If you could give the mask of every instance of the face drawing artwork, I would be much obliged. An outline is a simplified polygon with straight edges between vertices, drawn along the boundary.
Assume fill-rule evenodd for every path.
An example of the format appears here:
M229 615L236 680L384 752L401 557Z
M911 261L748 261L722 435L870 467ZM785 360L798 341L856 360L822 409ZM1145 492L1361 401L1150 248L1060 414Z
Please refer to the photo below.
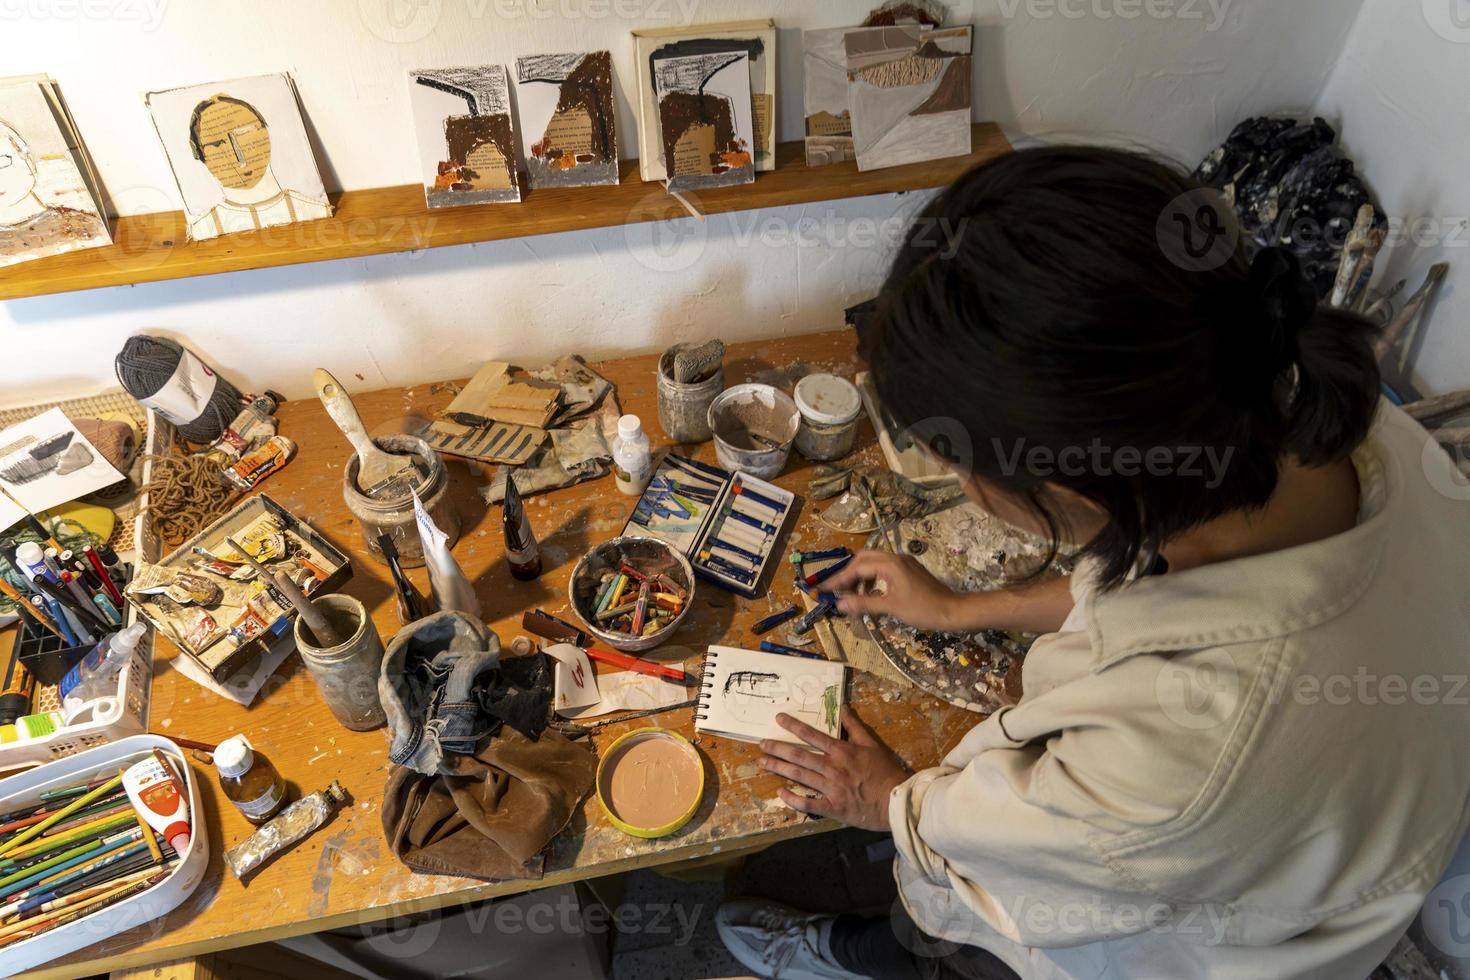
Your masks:
M201 103L195 108L190 125L190 139L194 155L227 191L249 190L259 184L269 170L271 156L270 133L266 122L249 103L222 95L218 95Z
M36 165L28 146L16 130L3 120L0 120L0 215L16 214L21 218L29 217L43 210L43 205L35 195L36 183ZM0 223L13 223L5 217L0 217ZM34 206L29 208L24 205L28 202Z

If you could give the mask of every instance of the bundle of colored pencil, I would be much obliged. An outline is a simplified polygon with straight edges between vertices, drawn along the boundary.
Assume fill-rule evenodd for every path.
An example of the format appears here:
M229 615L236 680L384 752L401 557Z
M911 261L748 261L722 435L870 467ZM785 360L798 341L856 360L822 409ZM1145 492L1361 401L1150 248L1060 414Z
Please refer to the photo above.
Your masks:
M37 803L0 815L0 948L74 921L151 888L170 874L179 857L171 847L159 841L129 800L118 776L42 792Z

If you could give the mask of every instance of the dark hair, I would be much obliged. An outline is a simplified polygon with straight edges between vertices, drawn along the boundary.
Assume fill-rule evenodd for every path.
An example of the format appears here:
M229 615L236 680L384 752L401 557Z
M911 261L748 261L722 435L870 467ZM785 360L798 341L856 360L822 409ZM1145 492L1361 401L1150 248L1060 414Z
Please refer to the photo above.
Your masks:
M1059 147L1019 151L975 168L937 196L913 222L893 264L861 346L881 399L898 422L923 434L926 420L949 419L968 434L974 475L1027 501L1057 537L1058 523L1040 499L1043 484L1063 485L1102 507L1110 520L1085 551L1099 560L1101 585L1114 588L1173 536L1228 512L1263 507L1274 491L1282 459L1292 455L1309 467L1343 459L1366 437L1377 405L1379 378L1366 319L1320 305L1288 252L1269 248L1249 262L1237 243L1227 205L1215 209L1224 243L1213 261L1203 261L1192 240L1206 191L1170 167L1139 154L1101 148ZM1077 459L1076 448L1107 451L1116 465L1036 467L1034 459ZM1122 464L1121 449L1135 460L1152 450L1171 453L1171 468ZM1187 465L1191 451L1226 459L1224 469Z
M198 103L192 113L189 126L190 143L194 157L199 161L204 162L204 149L200 132L203 112L216 105L227 104L241 106L250 112L263 126L265 121L253 105L243 100L219 94Z

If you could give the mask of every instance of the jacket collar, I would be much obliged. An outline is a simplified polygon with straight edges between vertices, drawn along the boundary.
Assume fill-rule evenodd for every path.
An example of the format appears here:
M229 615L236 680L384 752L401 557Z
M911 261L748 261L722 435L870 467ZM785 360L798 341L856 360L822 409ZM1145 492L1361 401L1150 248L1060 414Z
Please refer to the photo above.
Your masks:
M1394 458L1371 438L1352 455L1361 486L1359 523L1348 531L1323 540L1267 554L1228 561L1134 581L1106 594L1082 586L1095 672L1136 654L1184 650L1270 639L1317 626L1348 610L1371 585L1384 553L1402 487Z

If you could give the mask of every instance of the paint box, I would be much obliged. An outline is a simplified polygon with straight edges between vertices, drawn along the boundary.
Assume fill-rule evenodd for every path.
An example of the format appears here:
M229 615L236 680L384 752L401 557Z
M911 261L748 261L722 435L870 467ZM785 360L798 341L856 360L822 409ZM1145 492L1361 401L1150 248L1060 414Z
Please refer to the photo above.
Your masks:
M796 494L766 481L673 453L663 457L621 534L646 535L664 540L686 556L698 577L751 599L764 592L768 569L780 563L786 526L801 500Z

